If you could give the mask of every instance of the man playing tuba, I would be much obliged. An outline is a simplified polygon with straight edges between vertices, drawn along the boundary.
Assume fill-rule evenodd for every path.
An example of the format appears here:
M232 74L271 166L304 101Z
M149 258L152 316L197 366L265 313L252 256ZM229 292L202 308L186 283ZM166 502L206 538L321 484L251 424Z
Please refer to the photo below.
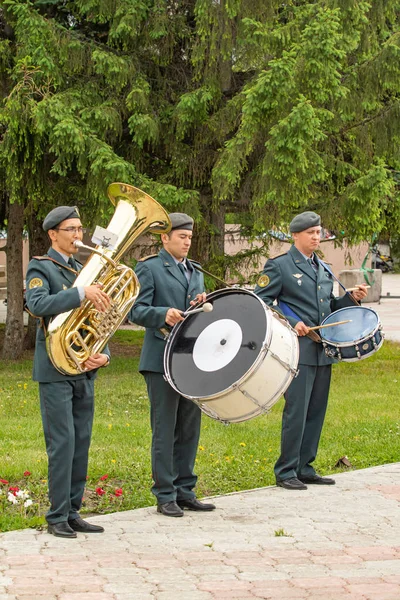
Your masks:
M84 362L84 372L74 375L64 375L54 367L46 351L46 331L50 318L79 307L84 299L91 301L98 312L104 312L111 302L99 284L77 287L72 286L82 266L72 257L78 250L74 242L82 239L83 231L77 207L60 206L50 211L43 223L43 229L47 232L51 242L51 247L46 256L33 258L28 265L26 298L29 311L40 319L37 331L33 373L33 379L39 383L40 406L48 460L48 492L51 506L46 515L49 533L59 537L76 538L76 532L99 533L105 530L101 527L87 523L79 516L86 480L94 410L94 381L98 368L109 364L109 353L107 348L101 353L95 354Z

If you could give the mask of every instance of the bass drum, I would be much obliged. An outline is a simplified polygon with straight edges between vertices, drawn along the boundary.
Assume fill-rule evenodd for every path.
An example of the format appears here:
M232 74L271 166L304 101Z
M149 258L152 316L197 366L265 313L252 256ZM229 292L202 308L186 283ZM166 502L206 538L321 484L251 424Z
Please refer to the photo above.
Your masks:
M355 362L367 358L379 350L382 345L384 340L384 336L379 318L376 312L370 308L359 306L354 306L340 309L332 313L320 324L326 327L320 330L320 334L325 350L326 355L345 362ZM343 320L351 321L345 324L329 327L330 324Z
M230 288L211 293L206 298L213 306L212 312L189 313L185 319L174 327L167 341L164 357L165 378L174 389L183 396L193 401L211 418L228 423L245 421L269 411L285 391L297 373L299 351L297 335L284 318L270 309L252 292L238 288Z

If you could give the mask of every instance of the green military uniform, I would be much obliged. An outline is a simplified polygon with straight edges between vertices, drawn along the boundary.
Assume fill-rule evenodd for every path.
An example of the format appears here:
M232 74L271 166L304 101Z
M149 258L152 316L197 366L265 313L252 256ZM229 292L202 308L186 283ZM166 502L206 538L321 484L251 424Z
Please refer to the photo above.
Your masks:
M85 486L94 410L94 381L96 370L72 376L63 375L54 367L46 351L45 331L51 318L59 314L79 307L81 303L78 288L72 286L77 276L75 269L79 271L83 265L73 261L73 271L61 254L50 248L46 256L56 261L33 258L29 263L26 277L27 287L26 300L29 311L41 319L37 331L33 373L33 379L39 383L41 413L48 457L48 487L51 506L45 517L50 525L78 518ZM110 355L106 348L103 353Z
M177 393L164 379L163 357L166 343L160 328L166 328L165 318L169 308L176 308L185 311L198 294L204 291L203 275L187 261L190 277L189 283L174 258L163 248L159 254L139 262L135 270L140 283L140 292L128 319L146 328L145 337L140 360L139 369L146 379L151 409L152 445L152 472L154 483L152 490L159 504L195 498L193 490L196 484L197 478L193 471L200 433L201 412L196 404Z
M323 345L306 336L300 336L298 340L300 349L299 374L292 382L285 394L285 405L282 424L281 454L275 466L275 473L277 481L294 478L311 477L316 474L312 464L316 456L327 405L333 359L325 355ZM331 274L320 260L314 255L316 271L294 245L289 252L267 261L254 292L271 308L275 300L279 301L277 309L284 314L293 327L301 320L309 327L318 325L332 312L346 306L354 305L354 301L347 295L340 299L333 296L333 280Z

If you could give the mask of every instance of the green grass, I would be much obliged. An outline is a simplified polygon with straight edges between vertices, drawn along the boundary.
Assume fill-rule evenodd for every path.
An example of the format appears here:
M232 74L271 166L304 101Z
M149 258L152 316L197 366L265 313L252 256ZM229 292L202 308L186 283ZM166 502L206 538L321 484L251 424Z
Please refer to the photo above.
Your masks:
M150 446L151 437L147 396L143 378L138 372L138 360L143 333L129 330L117 332L111 344L112 362L108 370L101 370L96 383L96 410L90 457L88 484L82 513L101 513L153 505L155 500L151 493ZM341 471L334 465L345 454L355 469L393 462L400 460L400 406L398 401L400 380L399 371L400 345L386 342L381 350L369 359L360 362L335 365L329 406L316 463L317 472L325 474ZM22 361L14 362L3 361L0 365L0 477L10 483L0 485L0 531L43 525L47 502L47 461L41 425L37 384L31 381L31 355L27 354ZM280 423L283 400L279 400L270 414L239 424L225 426L204 415L196 470L199 476L197 491L199 497L265 486L274 483L273 465L279 453ZM7 499L8 488L11 484L27 489L33 502L32 506L12 505ZM101 487L106 493L100 497L95 490ZM115 489L122 489L122 496L115 496ZM27 470L32 474L23 476Z

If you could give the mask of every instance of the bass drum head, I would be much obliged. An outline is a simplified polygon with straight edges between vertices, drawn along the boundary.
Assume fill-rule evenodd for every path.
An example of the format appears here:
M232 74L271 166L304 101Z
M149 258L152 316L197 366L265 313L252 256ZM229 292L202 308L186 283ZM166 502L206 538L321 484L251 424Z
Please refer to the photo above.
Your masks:
M330 314L320 325L327 325L338 321L347 320L352 321L341 325L331 327L327 327L319 331L322 340L339 346L351 344L356 341L361 340L367 337L377 329L379 325L379 319L376 312L366 307L357 306L340 309Z
M235 289L215 291L207 296L207 302L211 302L213 306L212 312L195 313L176 326L168 339L165 356L165 371L172 386L184 396L200 399L215 396L228 389L245 375L258 358L266 338L267 326L267 316L263 305L257 296L247 290Z

